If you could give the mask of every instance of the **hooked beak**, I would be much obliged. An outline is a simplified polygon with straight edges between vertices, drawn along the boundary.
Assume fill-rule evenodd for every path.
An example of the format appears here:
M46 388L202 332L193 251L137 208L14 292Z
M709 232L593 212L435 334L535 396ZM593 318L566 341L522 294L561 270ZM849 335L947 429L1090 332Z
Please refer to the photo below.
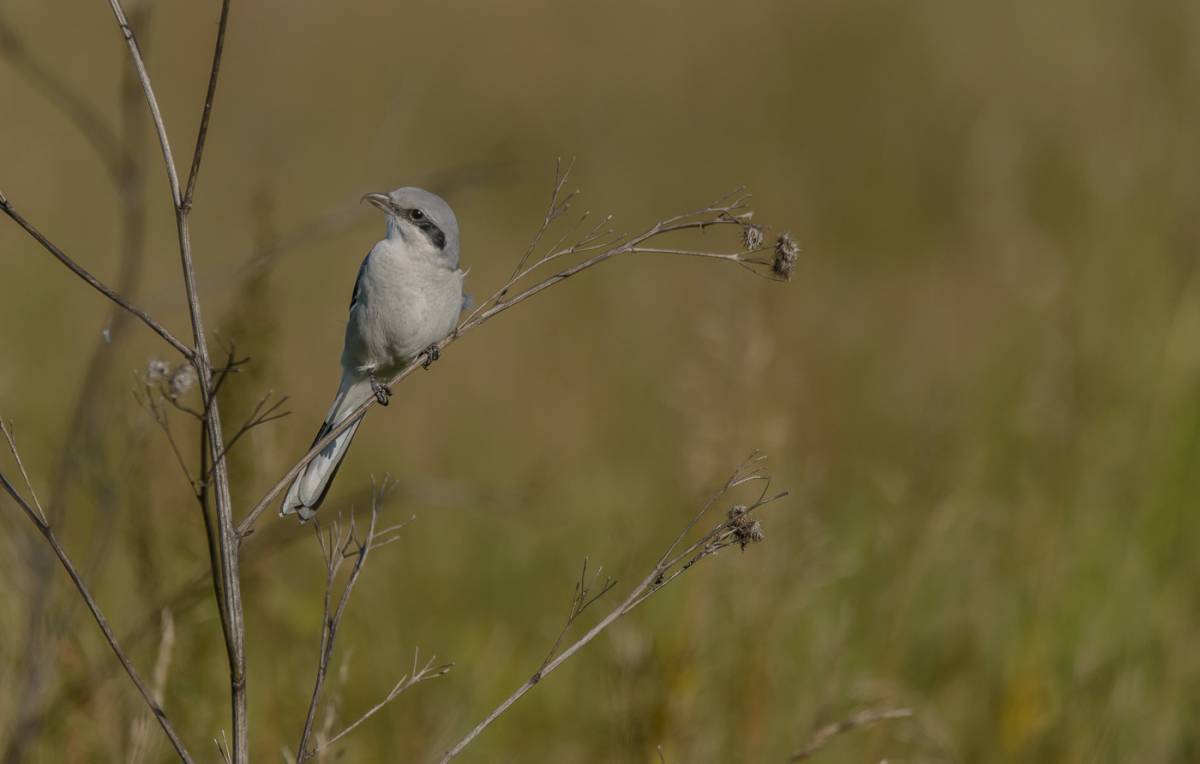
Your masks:
M386 194L380 193L368 193L362 197L360 201L365 201L390 215L395 213L395 209L390 199Z

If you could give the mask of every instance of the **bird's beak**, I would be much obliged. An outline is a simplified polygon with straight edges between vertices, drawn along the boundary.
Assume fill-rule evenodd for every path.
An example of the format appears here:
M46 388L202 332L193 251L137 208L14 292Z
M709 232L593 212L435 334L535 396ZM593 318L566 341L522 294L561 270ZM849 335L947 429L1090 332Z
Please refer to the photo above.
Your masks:
M361 198L361 201L367 202L388 214L394 214L395 210L390 199L386 194L380 193L368 193Z

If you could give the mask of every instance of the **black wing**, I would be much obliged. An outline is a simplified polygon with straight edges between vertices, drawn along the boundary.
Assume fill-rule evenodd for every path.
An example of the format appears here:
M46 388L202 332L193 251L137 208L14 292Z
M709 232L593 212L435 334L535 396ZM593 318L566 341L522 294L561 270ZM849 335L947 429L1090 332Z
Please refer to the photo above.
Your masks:
M363 276L369 255L368 258L364 258L357 275L355 283L353 288L349 311L352 311L358 302L360 295L360 289Z

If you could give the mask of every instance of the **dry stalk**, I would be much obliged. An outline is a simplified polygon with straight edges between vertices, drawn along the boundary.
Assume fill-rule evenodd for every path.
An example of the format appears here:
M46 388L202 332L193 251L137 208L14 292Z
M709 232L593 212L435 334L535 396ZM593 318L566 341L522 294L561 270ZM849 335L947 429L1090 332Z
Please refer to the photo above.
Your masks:
M787 491L775 494L770 493L771 479L764 471L762 455L756 453L751 455L709 499L684 527L660 557L650 572L628 594L625 599L583 635L560 652L556 650L562 639L561 633L550 655L529 678L438 760L444 764L458 755L488 727L524 695L558 667L610 626L701 560L735 544L743 547L763 539L761 526L753 514L758 509L787 495ZM715 506L738 486L761 482L760 491L750 505L732 505L726 513L726 518L690 544L682 546L688 535ZM612 588L613 582L606 581L597 595L589 595L585 567L576 588L567 622L568 628L583 610Z
M313 690L297 749L296 762L300 764L342 738L400 694L415 684L444 675L450 670L450 665L434 666L434 657L418 670L419 652L414 654L413 669L398 682L383 700L341 731L316 747L310 748L309 743L322 691L334 649L336 636L350 598L370 551L397 540L396 533L408 524L402 523L376 532L379 507L388 487L386 478L380 488L372 491L370 522L365 536L359 537L353 513L344 536L338 519L323 531L318 523L314 526L317 540L326 563L326 578L320 651ZM352 558L353 564L336 606L332 606L334 583L343 564Z

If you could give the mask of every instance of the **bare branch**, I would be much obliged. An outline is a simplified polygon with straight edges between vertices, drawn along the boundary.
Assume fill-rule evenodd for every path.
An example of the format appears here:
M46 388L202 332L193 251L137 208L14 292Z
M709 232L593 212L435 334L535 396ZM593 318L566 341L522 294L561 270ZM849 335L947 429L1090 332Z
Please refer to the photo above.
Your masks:
M219 21L212 66L191 167L185 193L182 200L182 207L186 210L191 207L207 136L224 47L224 42L231 0L223 0L221 13Z
M555 175L555 180L548 209L541 224L531 241L525 253L519 261L510 278L510 285L522 271L529 259L536 250L546 232L558 218L569 210L572 199L579 194L578 190L572 192L565 197L561 198L562 190L575 164L575 159L573 156L565 169L562 166L562 161L561 157L556 160ZM493 297L493 302L499 302L507 292L507 288L503 288Z
M289 416L291 411L276 412L288 399L286 395L264 408L268 400L274 395L274 391L268 391L256 404L251 413L235 433L219 454L222 459L227 455L242 436L259 426ZM208 481L211 475L210 471L204 475L203 480Z
M327 530L327 541L322 541L320 524L313 525L326 562L327 572L322 623L321 641L318 664L313 691L297 749L297 764L314 754L308 748L308 743L333 649L336 635L351 594L373 545L381 495L386 489L386 478L379 491L373 491L370 522L365 540L357 538L353 515L344 540L340 534L339 521L334 521ZM331 613L332 595L335 578L343 562L350 556L354 556L354 563L335 610Z
M247 764L249 758L246 686L245 641L238 552L240 538L233 526L228 470L222 451L225 445L218 403L213 394L212 371L192 257L189 227L190 195L185 205L167 131L139 45L119 0L109 0L114 15L125 40L147 102L160 144L175 214L182 272L196 352L190 357L198 373L204 413L205 436L212 464L219 569L219 592L224 615L222 622L229 665L233 736L232 757L235 764ZM198 173L222 56L225 29L228 19L227 1L222 9L210 77L189 184L193 188Z
M206 568L198 572L149 609L140 621L121 635L120 642L128 650L134 650L150 637L159 633L161 610L169 609L178 616L200 605L210 585L216 586L212 572L220 567ZM73 706L86 706L120 664L104 661L85 668L81 674L59 686L53 697L28 710L28 716L32 724L41 725L46 719L59 717ZM244 571L254 572L266 569L273 557L297 542L308 539L307 530L291 524L276 524L254 538L255 547L258 551ZM340 503L347 513L354 514L358 506L370 507L371 488L353 493ZM407 522L377 531L374 550L396 539L384 538L386 534L405 526ZM419 481L407 480L391 491L413 491ZM470 501L477 502L488 501L484 496ZM218 593L216 601L219 606L221 598Z
M37 496L22 460L10 427L0 417L0 429L7 442L8 446L32 500L41 524L49 525L46 514Z
M805 747L788 758L788 762L797 762L809 759L823 748L835 737L841 734L873 725L882 721L913 718L914 713L911 709L903 708L882 710L876 709L863 710L844 720L827 725L818 730L810 741Z
M436 656L432 656L421 668L417 668L419 661L419 650L414 652L412 670L402 678L382 700L326 742L315 749L314 753L319 753L336 743L374 715L402 693L414 686L423 682L445 676L452 668L453 664L435 665Z
M480 722L438 761L443 764L457 756L492 723L544 678L615 622L662 588L666 583L684 572L701 559L714 554L733 543L751 543L762 539L761 527L750 517L753 511L785 496L787 492L769 497L765 487L751 505L732 505L725 521L717 525L693 544L682 554L673 556L674 551L686 536L714 506L734 489L749 482L759 480L769 486L769 478L762 473L761 456L756 452L742 464L699 510L663 554L648 575L629 593L625 599L582 636L553 658L549 659L524 683ZM583 584L586 568L576 589L568 626L586 606L600 596L589 598ZM686 555L700 549L684 563L680 564ZM606 585L601 595L611 587Z
M75 586L102 632L106 640L145 702L151 710L182 761L190 764L192 759L185 746L159 703L145 684L124 651L90 591L51 528L41 517L40 508L36 509L25 500L4 474L0 471L0 485L24 512L49 544ZM16 451L6 426L3 434Z
M606 578L597 593L592 594L587 582L587 570L588 560L585 556L579 578L576 584L569 614L564 624L542 664L541 669L545 668L556 655L563 639L578 617L591 605L616 586L616 579ZM594 577L594 582L598 581L603 569L599 568Z
M114 303L138 318L188 360L194 358L194 353L172 333L143 310L134 305L121 295L103 283L68 256L22 215L16 211L6 197L0 192L0 209L13 220L58 260L79 277Z
M432 657L419 671L417 667L419 653L414 655L413 669L398 682L383 700L343 730L317 747L310 749L308 744L332 654L337 633L353 590L370 551L394 539L377 543L377 521L380 505L388 489L386 478L378 490L372 489L370 524L365 537L359 538L352 513L348 530L342 535L339 520L332 523L323 536L319 525L315 526L316 536L326 563L327 571L320 652L314 686L297 750L296 763L300 764L343 737L411 686L447 673L450 666L434 666ZM350 558L355 559L335 609L331 611L334 582L343 563ZM394 532L408 524L404 523L386 529L380 533Z
M155 128L158 135L174 203L178 209L181 202L178 177L165 125L142 54L133 30L128 21L120 0L110 0L110 4L131 54L132 61L143 89Z

